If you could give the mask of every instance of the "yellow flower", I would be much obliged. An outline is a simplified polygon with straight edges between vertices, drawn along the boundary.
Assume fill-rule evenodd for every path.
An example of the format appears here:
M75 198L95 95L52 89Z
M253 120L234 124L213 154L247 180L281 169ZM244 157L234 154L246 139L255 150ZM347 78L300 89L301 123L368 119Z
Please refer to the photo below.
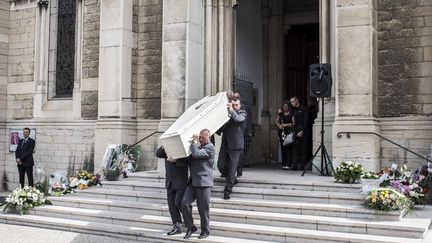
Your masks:
M375 203L376 203L376 198L372 198L372 202Z

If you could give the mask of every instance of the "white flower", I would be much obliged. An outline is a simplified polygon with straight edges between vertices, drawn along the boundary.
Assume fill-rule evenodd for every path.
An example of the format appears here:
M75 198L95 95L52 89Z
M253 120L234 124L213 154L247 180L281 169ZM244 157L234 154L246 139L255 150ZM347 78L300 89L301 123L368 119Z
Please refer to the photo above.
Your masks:
M349 168L349 170L353 171L351 170L355 169L351 166Z

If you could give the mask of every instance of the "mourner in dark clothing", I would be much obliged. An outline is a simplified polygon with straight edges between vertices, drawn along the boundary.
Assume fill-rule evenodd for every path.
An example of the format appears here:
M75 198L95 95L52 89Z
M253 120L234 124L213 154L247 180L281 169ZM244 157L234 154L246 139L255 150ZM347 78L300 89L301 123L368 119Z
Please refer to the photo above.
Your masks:
M287 101L283 103L283 104L281 112L277 114L276 118L275 123L279 130L278 133L281 148L282 162L282 169L290 169L290 167L292 163L292 146L283 146L284 138L283 134L288 134L289 130L293 128L293 115L291 111L290 103Z
M34 186L33 177L33 169L34 163L33 154L35 146L35 140L29 137L30 133L30 128L24 128L23 131L24 138L19 140L17 148L15 152L16 163L18 168L19 175L19 179L22 189L24 186L25 174L27 174L29 186Z
M297 97L293 97L289 100L292 106L292 112L294 119L293 127L296 134L296 144L292 147L293 151L293 161L291 167L292 170L303 170L305 165L306 151L306 137L305 133L308 123L308 118L309 114L306 108L300 104Z
M173 225L173 229L167 233L167 235L182 234L181 227L182 223L181 210L181 201L183 197L186 188L188 177L188 159L186 158L173 159L168 157L163 147L162 146L157 149L156 153L156 157L165 159L165 173L166 171L165 187L167 190L167 201L171 218Z
M230 195L234 186L237 182L236 175L239 158L244 148L244 135L246 123L247 115L246 111L241 110L241 104L239 99L233 98L228 105L228 109L230 120L221 128L215 133L219 134L222 133L222 142L219 154L218 161L218 169L222 175L226 177L226 184L224 192L224 199L230 199Z
M244 148L240 156L239 155L239 160L237 168L237 177L241 177L243 174L243 170L245 163L245 161L249 158L247 157L249 152L248 150L251 143L252 138L254 135L254 128L252 118L252 114L251 107L246 105L242 102L241 105L240 109L246 111L247 115L246 124L244 135ZM233 92L233 97L237 98L241 100L241 96L240 93L236 92L234 94Z

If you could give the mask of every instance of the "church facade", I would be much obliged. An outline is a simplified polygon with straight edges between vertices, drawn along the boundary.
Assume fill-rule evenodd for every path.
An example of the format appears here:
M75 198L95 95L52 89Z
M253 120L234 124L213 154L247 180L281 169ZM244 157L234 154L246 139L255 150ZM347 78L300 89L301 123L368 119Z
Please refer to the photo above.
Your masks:
M13 186L17 185L18 173L10 147L12 131L28 127L36 130L35 163L43 165L48 174L60 170L70 174L79 169L98 170L107 144L120 143L132 144L155 131L163 131L192 104L206 95L229 89L239 89L250 107L255 129L250 150L252 164L277 160L277 132L274 122L276 111L283 100L297 95L304 106L321 108L316 99L309 94L309 65L315 63L330 63L333 83L331 97L325 99L324 120L326 147L335 164L345 160L360 162L368 170L377 171L393 162L407 163L410 168L417 167L425 161L373 134L383 136L423 156L430 154L432 141L432 3L425 0L258 0L248 1L228 0L0 0L0 172L3 180ZM140 170L157 169L158 165L154 155L158 143L156 134L142 142L142 156L138 166ZM321 136L321 112L313 125L313 149L317 149ZM349 137L337 135L341 132L363 132Z

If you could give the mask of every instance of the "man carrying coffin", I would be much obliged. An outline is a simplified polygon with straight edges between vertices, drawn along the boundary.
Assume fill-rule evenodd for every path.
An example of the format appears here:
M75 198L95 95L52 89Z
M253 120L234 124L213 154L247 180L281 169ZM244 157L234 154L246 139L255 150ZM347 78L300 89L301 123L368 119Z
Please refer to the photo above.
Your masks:
M181 208L181 201L183 197L186 188L188 177L188 158L183 158L175 159L168 157L162 145L157 149L156 153L156 157L165 159L165 168L166 174L165 187L167 190L167 199L169 210L173 225L173 229L166 234L169 235L173 235L182 233L181 229L182 219L180 212Z
M224 191L224 199L228 200L232 191L233 186L237 183L236 175L239 158L244 148L244 135L247 118L247 112L241 109L240 99L236 97L232 97L231 101L227 104L230 119L223 127L216 132L218 134L222 133L222 142L218 159L218 170L220 171L221 175L226 177L226 185Z
M201 225L201 233L198 238L199 239L207 238L210 234L209 227L209 209L211 190L213 186L213 165L215 154L215 150L214 146L210 141L210 131L207 129L202 129L199 135L193 135L193 139L190 146L191 152L189 159L190 177L182 201L182 211L187 231L184 239L190 238L192 234L196 232L197 229L193 222L192 209L192 204L196 198Z

